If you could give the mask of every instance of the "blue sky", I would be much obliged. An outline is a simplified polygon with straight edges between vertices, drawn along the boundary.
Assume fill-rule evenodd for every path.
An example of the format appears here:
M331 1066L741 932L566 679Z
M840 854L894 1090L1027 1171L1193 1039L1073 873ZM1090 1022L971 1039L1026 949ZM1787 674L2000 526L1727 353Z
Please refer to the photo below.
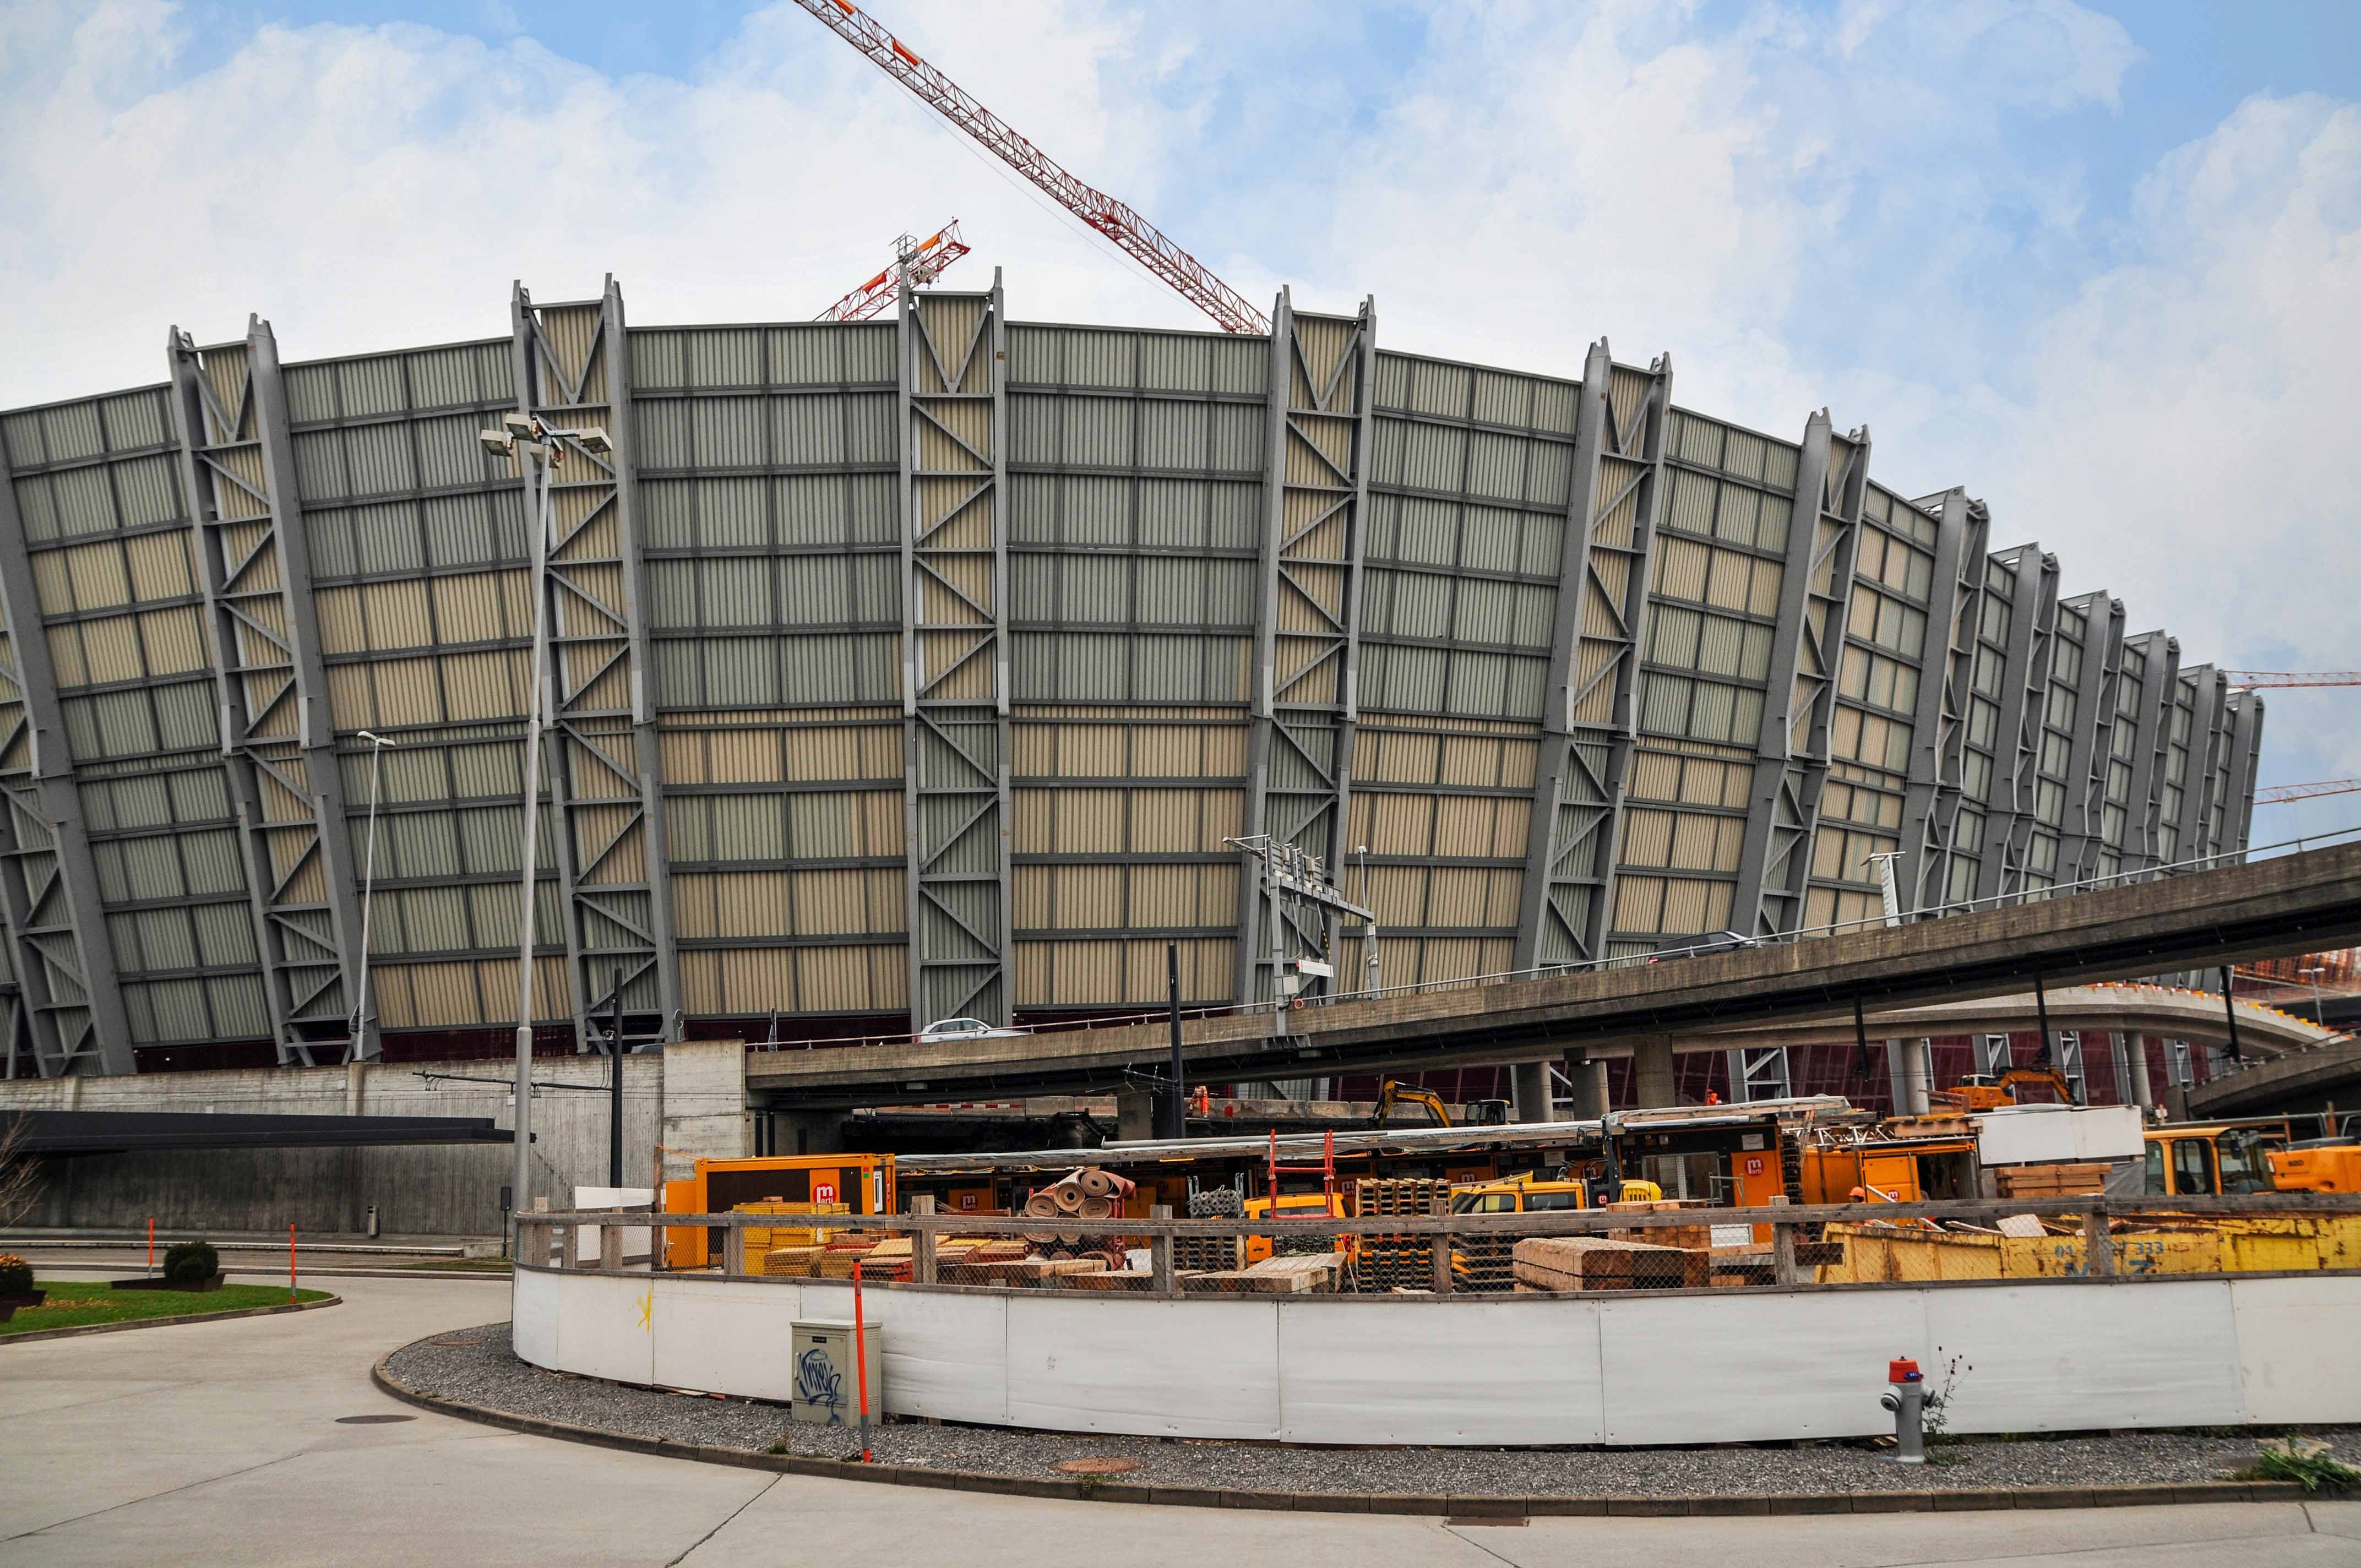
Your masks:
M1782 434L1825 404L1841 427L1870 425L1877 476L1911 492L1963 483L1993 505L1997 543L2038 539L2063 558L2066 590L2118 593L2136 630L2169 625L2192 656L2250 668L2361 666L2349 609L2361 598L2350 499L2361 487L2350 429L2361 347L2361 4L1846 0L1275 5L1252 0L1155 6L1117 0L878 0L879 17L1084 177L1131 201L1252 299L1288 284L1321 309L1375 294L1385 344L1570 375L1602 333L1627 359L1671 352L1680 401ZM0 321L21 351L0 362L0 406L156 378L167 324L225 337L259 310L291 358L504 332L507 280L522 276L544 296L587 294L612 269L641 322L804 316L876 269L894 233L965 220L971 279L1001 265L1018 316L1199 325L1190 309L971 148L794 6L469 0L225 6L153 0L9 0L0 22ZM2361 775L2361 690L2274 699L2266 779ZM2269 813L2261 830L2361 821L2361 795Z

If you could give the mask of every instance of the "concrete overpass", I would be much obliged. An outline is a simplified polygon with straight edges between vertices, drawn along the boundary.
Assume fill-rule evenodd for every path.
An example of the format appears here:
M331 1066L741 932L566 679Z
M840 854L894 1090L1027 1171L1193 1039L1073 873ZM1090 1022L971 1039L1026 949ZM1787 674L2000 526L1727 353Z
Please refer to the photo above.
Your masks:
M1185 1022L1184 1045L1191 1081L1233 1082L1466 1064L1533 1062L1628 1052L1642 1057L1643 1073L1668 1072L1675 1040L1744 1026L1848 1016L1855 1000L1872 1011L2029 992L2037 978L2046 984L2135 977L2361 941L2361 844L2346 844L2234 867L1844 935L1665 962L1423 987L1294 1011L1279 1034L1268 1011L1224 1014ZM1169 1050L1163 1024L1059 1030L965 1043L892 1043L750 1053L746 1088L756 1104L788 1112L1142 1086L1159 1073Z
M2191 1118L2205 1119L2323 1110L2334 1104L2347 1110L2361 1109L2361 1040L2343 1036L2312 1049L2282 1056L2234 1071L2187 1091L2187 1105Z

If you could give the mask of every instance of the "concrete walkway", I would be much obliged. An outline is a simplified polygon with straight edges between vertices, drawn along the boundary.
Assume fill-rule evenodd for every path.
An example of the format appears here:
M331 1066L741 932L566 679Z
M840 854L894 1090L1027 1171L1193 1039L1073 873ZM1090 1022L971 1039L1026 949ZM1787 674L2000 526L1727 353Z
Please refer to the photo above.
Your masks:
M215 1561L263 1563L421 1563L730 1564L961 1563L977 1568L1287 1563L1293 1568L1604 1567L1744 1561L1752 1568L1881 1568L1887 1564L2071 1563L2077 1568L2239 1563L2242 1568L2323 1568L2361 1561L2361 1502L1767 1519L1537 1519L1523 1527L1460 1527L1404 1518L1234 1513L1003 1498L741 1472L522 1437L410 1409L374 1390L368 1369L387 1350L427 1333L499 1318L506 1304L504 1281L339 1280L347 1305L321 1312L0 1347L0 1423L9 1457L0 1467L0 1565ZM339 1425L355 1415L412 1415L391 1424Z

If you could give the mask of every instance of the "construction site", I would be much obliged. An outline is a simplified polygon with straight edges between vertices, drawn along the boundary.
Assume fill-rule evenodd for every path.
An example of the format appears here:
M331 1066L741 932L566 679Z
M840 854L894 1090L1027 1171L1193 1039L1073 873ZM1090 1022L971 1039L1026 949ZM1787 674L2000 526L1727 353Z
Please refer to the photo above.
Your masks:
M2356 779L2258 789L2267 690L2361 685L2361 674L2229 669L2020 535L1960 477L1889 473L1859 409L1764 433L1676 402L1673 352L1595 340L1580 364L1483 367L1381 338L1377 300L1245 299L1136 210L1078 178L850 0L795 0L817 25L1208 318L1200 330L1060 323L960 221L896 240L887 265L808 320L641 325L612 275L588 299L507 291L505 332L459 343L283 360L270 323L168 334L163 382L0 413L1 1157L41 1172L0 1243L38 1254L211 1230L231 1255L309 1244L504 1266L510 1321L382 1355L374 1387L423 1409L675 1458L691 1425L630 1401L698 1396L786 1427L772 1447L730 1435L721 1464L877 1466L888 1428L1241 1444L1542 1452L1822 1444L1903 1466L1962 1440L2360 1426L2361 831L2274 834L2269 806L2361 790Z

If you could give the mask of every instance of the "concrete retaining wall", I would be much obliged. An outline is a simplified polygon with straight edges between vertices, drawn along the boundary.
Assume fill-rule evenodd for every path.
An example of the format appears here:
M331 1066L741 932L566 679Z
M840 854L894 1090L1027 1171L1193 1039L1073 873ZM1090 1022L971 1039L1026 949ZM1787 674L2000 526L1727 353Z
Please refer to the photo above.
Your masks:
M884 1288L864 1293L864 1315L882 1326L886 1413L994 1424L1139 1435L1434 1444L1664 1444L1860 1436L1892 1431L1879 1402L1888 1358L1913 1355L1935 1378L1953 1354L1963 1358L1952 1409L1953 1431L1987 1432L2361 1420L2361 1366L2350 1354L2349 1325L2361 1311L2361 1274L2293 1277L1988 1285L1657 1297L1131 1299L1115 1295ZM849 1284L527 1271L511 1285L516 1351L534 1365L616 1380L786 1400L792 1388L790 1322L851 1319Z
M47 1161L45 1192L18 1227L136 1228L152 1216L160 1227L218 1231L359 1232L373 1203L383 1234L489 1236L500 1234L500 1190L511 1181L511 1146L454 1145L379 1148L185 1150ZM506 1063L474 1061L189 1072L130 1077L0 1082L0 1116L16 1108L274 1113L485 1116L512 1126L511 1095L505 1082L429 1081L426 1071L500 1080ZM744 1155L742 1048L736 1041L677 1043L663 1053L625 1058L624 1179L644 1187L658 1141L690 1157ZM565 1203L577 1185L605 1185L609 1177L609 1102L604 1093L555 1089L539 1093L533 1109L537 1189ZM609 1068L602 1057L538 1058L536 1081L605 1086ZM687 1161L678 1154L667 1157L669 1175L685 1174Z

